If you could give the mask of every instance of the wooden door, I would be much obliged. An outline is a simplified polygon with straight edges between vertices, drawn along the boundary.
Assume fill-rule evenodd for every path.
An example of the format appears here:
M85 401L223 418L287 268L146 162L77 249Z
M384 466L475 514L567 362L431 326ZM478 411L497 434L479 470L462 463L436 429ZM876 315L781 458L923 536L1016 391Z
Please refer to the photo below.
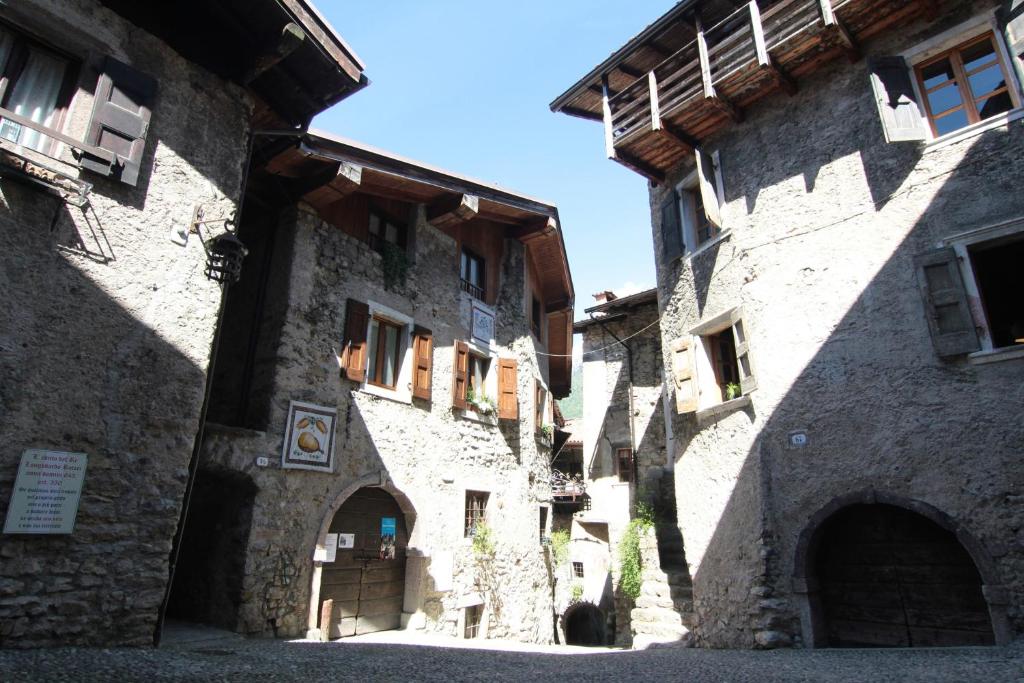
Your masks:
M403 515L395 499L382 488L368 487L359 490L348 499L337 512L330 526L330 534L354 534L354 542L351 549L338 548L335 561L322 566L320 602L331 599L334 603L329 626L329 637L334 638L399 628L402 611L405 583L405 562L408 537ZM390 554L382 551L382 530L390 529L393 519L395 556L382 558Z
M994 640L987 605L981 590L981 578L970 556L953 534L920 515L901 508L885 505L854 505L839 512L825 523L817 556L817 569L820 580L822 605L829 645L843 647L907 647L993 644Z

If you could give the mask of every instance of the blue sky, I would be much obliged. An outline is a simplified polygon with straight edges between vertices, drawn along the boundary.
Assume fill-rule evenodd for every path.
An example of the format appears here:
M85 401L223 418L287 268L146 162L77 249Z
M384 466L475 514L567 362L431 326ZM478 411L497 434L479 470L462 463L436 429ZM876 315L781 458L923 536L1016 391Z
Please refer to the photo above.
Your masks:
M526 0L500 3L483 0L378 0L374 2L319 0L316 5L364 62L372 85L316 118L313 126L555 203L559 209L576 291L578 320L594 292L654 286L654 272L646 180L605 157L601 124L550 112L548 103L674 4L674 0L633 0L627 3L604 0Z

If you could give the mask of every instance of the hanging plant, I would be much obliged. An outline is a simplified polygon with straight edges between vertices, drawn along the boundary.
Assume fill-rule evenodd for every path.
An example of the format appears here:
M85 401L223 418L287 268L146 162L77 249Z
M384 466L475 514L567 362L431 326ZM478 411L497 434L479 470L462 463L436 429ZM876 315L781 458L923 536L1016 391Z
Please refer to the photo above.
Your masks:
M392 290L405 285L409 266L407 254L401 247L389 242L384 242L381 254L385 289Z

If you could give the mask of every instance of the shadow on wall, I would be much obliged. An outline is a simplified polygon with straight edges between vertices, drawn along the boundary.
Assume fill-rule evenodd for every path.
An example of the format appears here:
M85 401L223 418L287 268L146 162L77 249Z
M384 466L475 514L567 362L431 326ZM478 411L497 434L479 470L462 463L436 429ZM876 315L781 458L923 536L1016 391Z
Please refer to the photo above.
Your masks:
M22 450L32 447L85 452L89 459L75 530L70 536L0 536L4 559L0 575L25 584L22 604L0 606L0 621L13 626L3 640L23 644L150 644L167 577L169 552L186 483L182 475L189 462L206 376L184 353L134 316L103 289L118 285L143 288L130 271L117 263L101 225L93 222L90 234L81 234L69 216L36 190L3 181L3 206L0 210L0 249L5 253L0 288L4 293L0 307L0 441L4 446L0 466L0 509L6 511ZM104 256L77 267L66 253L85 243ZM66 585L58 605L31 587ZM158 305L162 294L147 290L140 296L139 306ZM196 317L196 334L208 335L214 324ZM87 269L95 269L105 280L102 289L90 277Z
M814 607L818 585L814 556L796 563L798 537L809 530L809 516L852 491L866 492L857 502L877 499L911 509L923 504L941 511L981 572L996 640L1006 640L1008 614L1018 632L1023 627L1021 582L1006 584L1024 568L1024 556L1006 546L1015 533L1014 493L1023 487L1019 445L1024 442L1017 403L1005 397L1020 396L1021 370L1016 364L970 365L961 358L944 362L935 354L917 288L913 256L932 248L943 237L1024 214L1024 197L1012 187L1024 171L1024 162L1017 153L1024 141L1021 131L1012 126L1010 132L990 131L977 138L941 184L930 204L824 340L757 433L693 575L699 640L714 646L775 646L789 644L802 633L806 644L825 645L842 626ZM955 642L958 625L934 620L934 605L926 589L920 594L903 592L904 607L885 616L871 615L868 621L918 620L910 625L944 643ZM705 445L708 432L698 431L691 415L674 417L678 472L716 453L687 452L699 433ZM866 144L861 156L866 160L891 149L903 169L901 146L883 144L880 134L858 135L837 124L829 134ZM789 431L806 429L810 445L797 451L787 449ZM735 415L722 419L742 432L751 416ZM758 343L755 330L750 344L763 355L771 350ZM884 217L864 228L884 230ZM971 201L982 196L999 198L999 202ZM820 281L811 285L826 289L830 282ZM856 571L857 560L850 558L850 571Z

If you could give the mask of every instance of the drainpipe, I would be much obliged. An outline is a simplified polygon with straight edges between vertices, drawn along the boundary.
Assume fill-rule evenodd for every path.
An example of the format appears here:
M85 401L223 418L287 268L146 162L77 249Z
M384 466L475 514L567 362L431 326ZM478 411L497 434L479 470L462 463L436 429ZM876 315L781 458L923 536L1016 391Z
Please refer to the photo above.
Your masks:
M630 346L613 333L600 318L596 318L592 312L589 317L600 325L602 329L626 350L628 387L629 433L629 444L632 455L632 476L634 484L634 493L639 488L638 471L635 437L635 424L633 366L632 350Z
M222 285L221 296L210 353L203 398L199 416L199 423L189 464L187 481L184 494L181 511L169 559L169 574L163 598L158 613L158 619L153 638L153 647L159 647L180 552L182 539L187 519L205 433L206 422L215 371L215 365L220 342L227 297L230 284L226 282ZM287 130L252 130L248 137L244 165L235 221L236 230L240 228L247 185L253 156L254 140L257 136L273 137L305 135L309 122L299 128Z

